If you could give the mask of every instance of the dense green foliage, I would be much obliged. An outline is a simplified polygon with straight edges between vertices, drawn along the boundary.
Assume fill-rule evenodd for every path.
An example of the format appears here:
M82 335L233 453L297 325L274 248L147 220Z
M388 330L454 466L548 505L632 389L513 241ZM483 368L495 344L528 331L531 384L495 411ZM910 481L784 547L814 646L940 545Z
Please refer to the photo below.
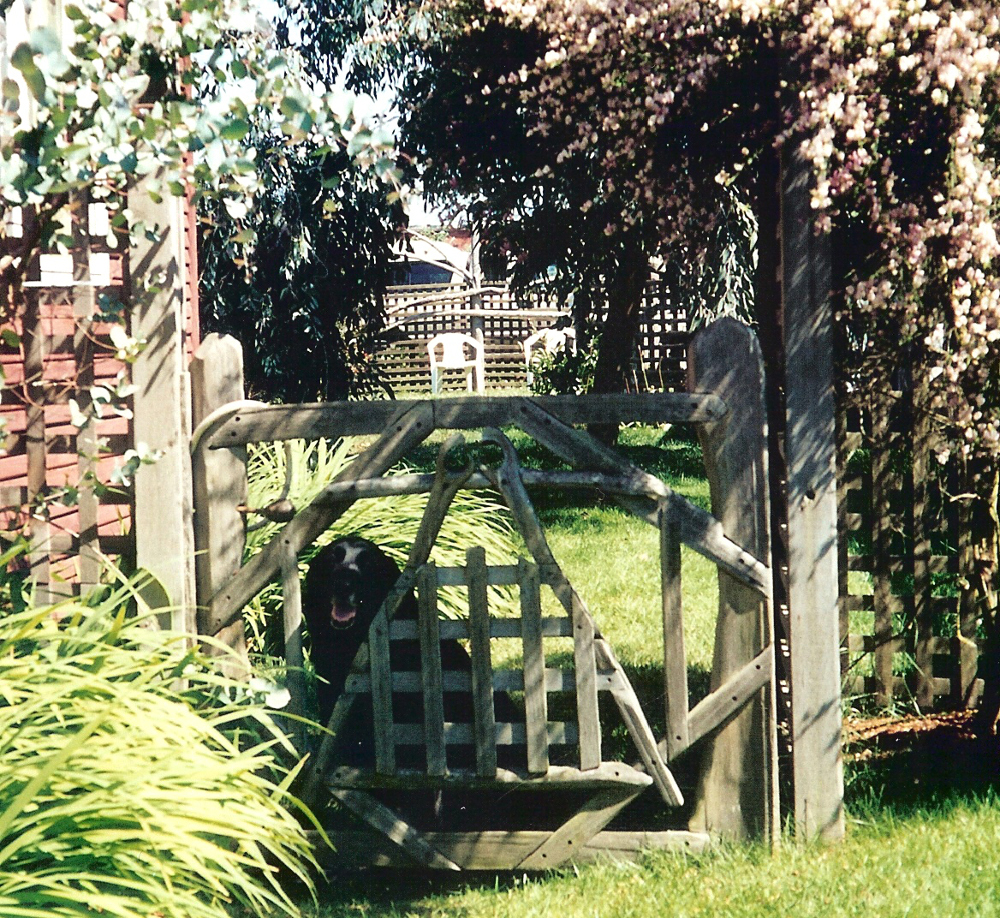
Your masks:
M700 232L683 239L665 232L654 197L638 195L608 164L607 150L599 144L577 145L578 124L571 118L550 120L540 129L535 108L523 101L544 82L535 65L545 57L549 37L543 30L505 20L489 3L473 1L436 5L445 10L440 28L428 35L404 86L401 146L430 198L444 205L467 206L482 233L484 250L506 265L517 290L543 285L562 302L571 302L580 324L589 319L596 323L601 345L595 375L596 392L620 389L632 353L643 289L655 272L670 286L671 299L697 315L731 312L750 314L755 223L739 189L722 187L709 177L700 189L706 208L715 212ZM666 169L689 139L678 134L659 139L655 159Z
M8 320L22 304L22 285L37 253L56 245L71 245L65 216L96 200L109 208L112 247L128 237L156 236L163 228L145 224L129 207L128 192L148 195L155 203L170 195L223 200L234 221L250 209L261 184L252 147L252 125L266 124L287 148L306 141L314 150L346 149L360 170L383 181L392 178L392 162L384 154L388 145L354 109L355 96L342 87L316 86L293 51L276 47L258 27L256 7L242 0L185 0L165 6L153 0L132 0L125 18L99 0L77 0L53 9L62 20L46 22L41 14L33 15L27 40L10 50L11 73L5 76L0 117L0 271L4 279L2 317ZM27 204L36 211L21 233L12 231L21 221L8 220L11 208ZM135 298L159 281L136 276Z
M251 127L261 188L256 207L246 214L209 201L201 212L210 227L202 236L200 290L203 328L234 335L244 345L247 386L256 397L284 401L332 400L372 394L380 387L373 356L383 324L383 294L389 278L390 249L405 219L396 193L379 180L393 170L392 133L373 100L344 88L375 91L387 64L384 57L368 55L363 38L372 8L365 2L330 5L301 2L276 10L275 42L300 58L317 86L338 93L338 116L352 123L344 149L334 149L321 137L289 150L266 113L255 119ZM369 147L383 153L357 156Z
M355 168L344 151L320 157L305 149L286 153L268 137L257 145L263 191L255 209L238 222L240 228L253 227L255 243L246 246L224 207L209 204L211 220L201 243L200 301L203 329L233 335L243 344L245 380L249 394L259 399L289 401L335 400L374 392L379 386L371 356L383 323L383 292L387 282L393 228L400 215L388 201L384 190Z

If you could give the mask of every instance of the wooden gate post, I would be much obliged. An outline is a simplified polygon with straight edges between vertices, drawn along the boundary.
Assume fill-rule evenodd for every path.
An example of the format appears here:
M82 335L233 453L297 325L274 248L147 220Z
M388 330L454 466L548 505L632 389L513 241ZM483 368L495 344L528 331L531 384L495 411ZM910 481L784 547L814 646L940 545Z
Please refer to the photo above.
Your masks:
M245 522L237 508L245 504L247 497L246 448L239 447L228 449L197 449L193 457L194 525L198 608L204 609L215 594L242 566L245 543ZM244 398L242 347L235 338L214 333L207 336L193 357L190 368L192 384L192 411L195 428L218 407ZM249 672L243 617L239 616L217 634L216 638L229 646L237 655L235 664L227 668L230 675L241 677Z
M133 432L137 449L143 447L160 456L155 462L140 469L135 477L135 511L133 525L137 565L152 572L167 593L158 603L169 603L161 623L190 633L195 629L191 487L191 472L188 446L191 432L189 380L184 350L183 199L168 198L156 203L141 188L130 192L127 199L135 220L157 230L133 244L128 262L128 291L132 301L131 334L146 343L131 370L135 387Z
M732 319L724 318L701 330L692 341L688 355L688 391L717 394L730 408L723 420L698 427L710 486L713 515L722 522L726 534L766 565L770 566L768 488L763 364L759 344L751 329ZM774 685L773 679L710 741L703 764L691 829L725 837L777 839L778 824L777 755ZM772 643L771 602L719 569L719 605L711 686L713 692Z
M811 168L803 156L786 145L782 152L781 189L781 223L782 309L784 318L786 435L789 635L792 705L792 752L796 835L803 839L820 838L833 841L844 835L839 615L837 561L836 429L832 347L831 266L828 237L816 235L810 204Z

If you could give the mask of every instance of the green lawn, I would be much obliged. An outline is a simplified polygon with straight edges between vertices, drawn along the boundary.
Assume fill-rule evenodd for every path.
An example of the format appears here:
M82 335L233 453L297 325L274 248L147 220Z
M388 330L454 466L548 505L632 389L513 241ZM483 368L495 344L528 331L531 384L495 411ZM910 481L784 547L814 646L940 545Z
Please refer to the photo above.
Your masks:
M727 847L694 857L653 851L636 864L602 863L540 876L502 876L477 881L370 874L362 878L341 878L322 891L323 905L305 914L325 918L356 916L387 918L550 918L849 918L946 918L985 918L1000 915L1000 872L995 857L1000 835L1000 806L993 795L967 800L953 800L903 815L883 812L851 820L846 842L831 848L785 844L772 854L758 847Z

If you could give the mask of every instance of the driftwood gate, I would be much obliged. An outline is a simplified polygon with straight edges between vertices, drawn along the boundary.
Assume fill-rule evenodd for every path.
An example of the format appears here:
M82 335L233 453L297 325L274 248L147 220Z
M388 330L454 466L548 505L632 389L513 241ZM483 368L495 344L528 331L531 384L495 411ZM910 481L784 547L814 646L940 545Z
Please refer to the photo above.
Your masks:
M432 401L260 406L240 400L240 347L231 339L207 339L195 374L197 430L193 439L200 630L242 649L241 608L270 581L280 577L284 591L287 659L294 667L303 659L298 553L321 535L356 500L388 493L431 492L426 518L400 585L419 589L425 649L456 629L471 638L476 764L469 770L449 769L441 757L450 732L433 711L440 711L440 658L432 651L424 654L418 684L427 714L418 742L424 752L419 774L397 767L392 749L404 726L392 724L391 692L405 687L406 675L388 672L388 640L408 623L391 621L398 598L388 598L358 658L353 682L377 716L375 769L365 774L339 768L328 743L312 776L363 817L365 842L337 834L338 859L360 851L370 863L421 863L454 868L542 866L591 857L604 850L632 851L643 845L698 844L711 835L770 837L777 831L776 755L765 441L760 354L753 334L737 323L723 320L701 334L691 349L691 394L534 398L467 398ZM526 494L535 485L598 488L661 531L662 617L666 734L656 738L594 616L555 564ZM442 475L381 476L436 430L517 426L573 466L574 472L522 472L508 443L502 469L470 469L463 486L496 488L510 505L533 559L487 570L473 548L466 567L440 573L425 562L447 503ZM377 437L310 505L296 514L261 552L240 567L246 445L253 442L356 435ZM563 823L544 832L507 832L467 826L445 833L412 824L374 795L377 788L508 788L549 790L568 785L589 792ZM572 425L611 420L697 424L704 445L715 516L704 512ZM682 542L715 562L719 568L720 604L711 692L691 708L688 699L679 557ZM510 673L494 673L489 666L489 640L511 626L490 617L483 595L489 581L515 580L522 588L523 671L515 674L513 688L524 691L526 714L519 731L493 720L493 689L512 686ZM696 743L704 749L690 832L607 831L603 828L625 803L651 783L670 805L682 802L669 768ZM595 700L602 687L612 695L644 762L636 767L602 760ZM568 726L547 721L546 695L567 685L575 695L575 760L569 768L548 763L548 743ZM433 598L437 583L465 583L472 598L467 622L438 621ZM538 652L543 633L574 633L574 673L552 670ZM563 618L539 618L536 599L539 584L550 586L565 611ZM496 744L523 746L523 767L497 768Z

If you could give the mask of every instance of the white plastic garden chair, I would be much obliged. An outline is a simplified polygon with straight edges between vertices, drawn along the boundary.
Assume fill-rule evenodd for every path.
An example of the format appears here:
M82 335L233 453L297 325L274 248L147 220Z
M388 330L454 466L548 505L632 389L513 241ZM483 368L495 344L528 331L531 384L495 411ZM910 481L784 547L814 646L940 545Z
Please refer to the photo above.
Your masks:
M482 393L485 387L485 358L483 341L479 338L462 333L453 332L438 334L427 342L430 366L432 395L440 392L442 381L442 370L459 369L464 371L468 391Z

